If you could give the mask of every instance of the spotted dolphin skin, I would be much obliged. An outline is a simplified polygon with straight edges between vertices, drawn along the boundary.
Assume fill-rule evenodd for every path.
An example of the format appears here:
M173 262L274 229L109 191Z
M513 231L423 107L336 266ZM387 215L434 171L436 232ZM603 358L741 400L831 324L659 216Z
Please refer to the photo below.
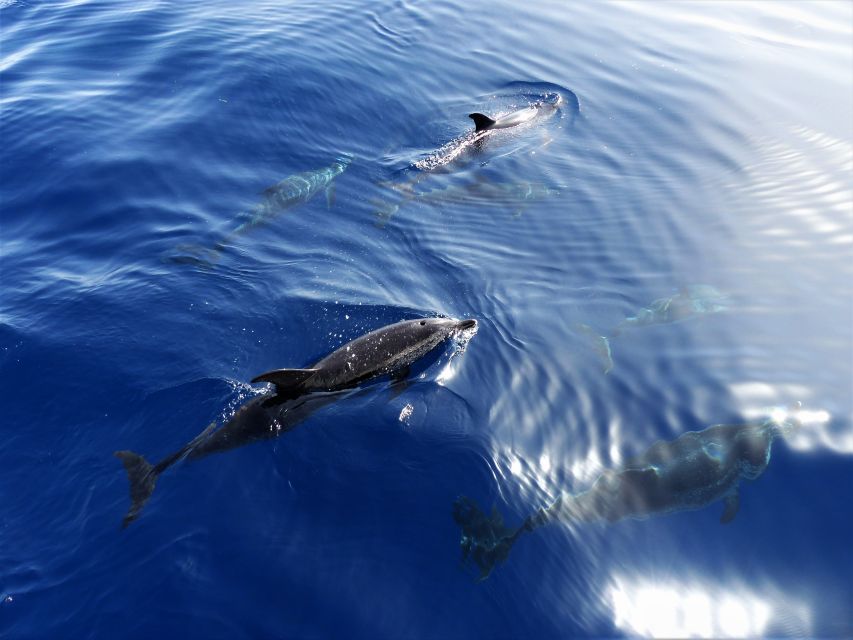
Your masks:
M366 380L383 375L404 376L410 366L450 337L464 331L473 331L478 324L474 319L458 320L450 318L425 318L396 323L369 333L346 344L307 369L284 369L269 372L255 378L252 382L272 382L275 386L273 392L256 396L241 406L229 420L219 428L214 422L192 440L156 464L151 464L142 456L132 451L118 451L114 455L122 461L129 479L131 505L123 521L124 528L136 519L154 491L157 480L164 471L182 460L191 460L226 451L255 441L273 438L295 427L321 408L341 398L341 391L353 387Z
M739 508L739 485L742 480L754 480L763 473L769 463L772 444L776 437L788 435L799 425L794 417L784 422L769 420L763 424L717 425L698 432L688 432L671 442L659 442L620 469L604 471L588 491L573 495L565 494L530 516L515 530L507 529L497 513L488 518L470 498L460 497L454 506L454 517L462 530L461 544L465 558L474 562L480 570L482 579L488 576L495 566L506 559L512 546L520 536L555 520L567 522L615 522L626 518L641 519L672 512L698 509L720 500L725 501L720 523L732 522Z
M211 267L218 260L221 253L237 238L257 227L265 224L284 211L300 204L306 203L320 192L325 192L328 206L333 205L335 190L335 181L351 164L353 155L343 154L328 166L318 169L294 174L269 187L262 192L263 199L252 210L240 214L241 223L225 235L212 247L188 244L179 245L174 255L167 256L167 261L182 264L192 264Z

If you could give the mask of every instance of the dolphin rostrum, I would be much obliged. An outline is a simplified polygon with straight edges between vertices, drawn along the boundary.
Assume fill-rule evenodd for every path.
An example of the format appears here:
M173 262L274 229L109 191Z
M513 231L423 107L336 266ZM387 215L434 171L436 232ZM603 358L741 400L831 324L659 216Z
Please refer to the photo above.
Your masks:
M122 461L129 478L131 505L123 521L124 528L137 518L153 492L158 478L166 469L185 459L196 459L242 446L251 442L273 438L292 429L318 410L340 398L339 391L352 387L365 380L385 374L403 378L410 366L445 340L463 331L474 329L478 325L474 319L458 320L447 318L426 318L396 323L369 333L346 344L318 362L309 369L282 370L272 371L257 377L253 381L273 382L276 392L255 396L239 408L227 422L217 429L216 422L212 423L188 443L156 464L149 463L143 456L131 451L117 451L114 455Z
M724 500L724 509L720 520L724 525L734 519L739 507L738 487L741 480L754 480L764 472L770 460L771 446L776 437L788 435L800 425L795 414L783 421L769 420L762 424L716 425L698 432L687 432L671 442L660 441L619 470L608 470L601 474L589 490L574 495L564 494L548 506L533 513L515 530L506 528L498 512L488 517L467 497L459 497L454 506L454 518L462 530L461 542L464 560L469 558L480 568L482 580L487 577L496 564L506 559L512 546L520 536L555 520L570 522L616 521L627 518L639 519L677 511L698 509L718 500Z

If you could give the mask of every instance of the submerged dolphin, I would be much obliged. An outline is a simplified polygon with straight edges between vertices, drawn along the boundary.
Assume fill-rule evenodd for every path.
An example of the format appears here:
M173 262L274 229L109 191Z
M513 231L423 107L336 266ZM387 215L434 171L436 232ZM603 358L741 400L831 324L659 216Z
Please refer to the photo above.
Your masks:
M282 370L272 371L253 379L276 384L276 392L256 396L241 406L229 420L217 430L215 421L188 443L156 464L151 464L140 455L131 451L119 451L113 454L122 461L129 479L131 505L123 521L124 528L137 518L153 492L158 478L165 470L184 459L190 460L225 451L256 441L273 438L292 429L317 410L338 399L341 393L329 393L352 387L363 381L385 374L403 377L411 365L451 336L478 326L474 319L426 318L395 323L367 334L346 344L318 362L310 369Z
M726 310L729 297L712 286L699 284L686 286L673 296L658 299L649 304L648 308L642 308L635 316L627 317L612 331L612 335L616 336L629 328L677 322L694 317L716 313Z
M402 195L402 199L395 203L375 201L377 218L376 225L382 228L403 205L411 201L431 203L440 203L469 204L484 203L509 206L513 208L513 214L516 218L521 215L530 203L555 197L561 193L560 189L543 184L523 181L517 182L494 182L483 179L461 185L454 185L417 192L412 184L388 185Z
M666 324L678 322L692 318L722 312L728 308L729 297L710 285L697 284L683 287L679 292L671 296L655 300L646 307L639 310L636 315L627 317L611 330L609 335L602 335L588 324L575 324L575 329L592 339L593 347L602 359L604 372L608 373L613 367L611 347L611 339L620 335L628 329L660 324Z
M294 428L316 411L337 399L340 393L317 394L289 400L270 395L256 396L240 407L230 419L218 429L214 421L198 435L182 447L155 464L149 463L143 456L128 450L114 452L115 456L121 460L128 476L131 505L121 524L126 527L137 518L153 492L158 478L166 469L183 460L194 460L216 453L224 452L253 442L274 438Z
M607 470L597 479L589 490L575 495L564 494L550 505L532 514L514 531L506 528L498 513L488 517L467 497L459 497L454 506L454 518L462 530L461 543L464 559L470 558L481 570L481 580L488 576L496 564L505 560L512 546L522 534L530 532L554 520L569 522L617 521L626 518L641 519L670 512L698 509L722 499L725 505L720 521L724 524L733 520L739 508L739 485L741 480L754 480L763 473L769 463L772 443L778 436L786 436L800 425L795 417L782 422L770 420L761 424L717 425L698 432L688 432L671 442L660 441L619 470Z
M239 214L243 221L211 248L195 245L180 245L176 248L178 253L167 258L170 262L194 264L209 266L217 261L221 252L237 238L255 228L267 223L281 212L310 200L321 191L326 192L327 206L332 206L334 199L335 179L343 173L352 162L352 156L344 153L330 165L319 169L294 174L269 187L262 192L264 199L250 211Z

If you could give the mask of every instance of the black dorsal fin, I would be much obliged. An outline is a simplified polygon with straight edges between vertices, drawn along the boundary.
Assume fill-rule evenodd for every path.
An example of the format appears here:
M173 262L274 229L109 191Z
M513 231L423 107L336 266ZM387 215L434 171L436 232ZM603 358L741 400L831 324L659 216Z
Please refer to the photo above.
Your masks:
M304 383L316 373L317 369L280 369L266 372L252 379L251 383L268 382L275 385L277 393L282 394L289 394L303 387Z
M496 121L481 113L472 113L467 116L474 121L475 125L475 132L479 132L491 128L496 122Z

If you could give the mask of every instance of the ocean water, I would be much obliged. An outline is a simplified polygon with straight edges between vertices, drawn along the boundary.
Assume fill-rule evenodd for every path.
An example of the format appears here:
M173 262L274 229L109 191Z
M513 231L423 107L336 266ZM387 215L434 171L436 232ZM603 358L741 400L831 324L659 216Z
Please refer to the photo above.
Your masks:
M853 7L848 3L667 3L392 1L117 2L0 1L0 528L0 636L11 638L310 638L476 638L841 636L853 636L853 515L849 507L853 476ZM508 531L559 497L581 493L655 444L718 424L759 424L798 404L801 427L773 443L769 464L759 478L741 483L739 513L722 526L723 503L612 522L554 522L520 538L484 581L471 557L464 563L453 505L461 495L502 516ZM397 320L438 315L478 319L476 336L446 345L417 366L406 387L379 380L323 406L290 432L167 469L137 521L121 529L129 503L127 475L112 452L129 449L157 462L263 390L247 381L270 368L306 366L353 337ZM501 115L544 102L532 121L470 143L471 112Z

